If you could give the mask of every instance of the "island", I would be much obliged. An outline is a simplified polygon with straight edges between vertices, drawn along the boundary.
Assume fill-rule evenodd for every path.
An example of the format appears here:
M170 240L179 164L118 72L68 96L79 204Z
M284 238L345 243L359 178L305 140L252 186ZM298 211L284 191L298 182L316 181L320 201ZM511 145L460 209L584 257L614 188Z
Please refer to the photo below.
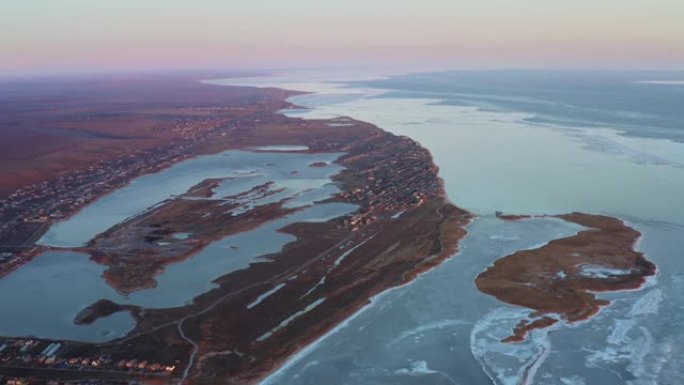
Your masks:
M588 319L610 302L596 297L598 293L605 292L637 289L643 285L646 278L656 273L656 266L635 248L641 236L639 232L618 219L606 216L580 213L551 216L587 228L572 236L554 240L543 246L529 250L521 250L496 261L476 278L475 284L479 290L509 304L532 309L529 319L522 319L505 342L523 342L527 333L534 329L548 327L560 321L575 322Z

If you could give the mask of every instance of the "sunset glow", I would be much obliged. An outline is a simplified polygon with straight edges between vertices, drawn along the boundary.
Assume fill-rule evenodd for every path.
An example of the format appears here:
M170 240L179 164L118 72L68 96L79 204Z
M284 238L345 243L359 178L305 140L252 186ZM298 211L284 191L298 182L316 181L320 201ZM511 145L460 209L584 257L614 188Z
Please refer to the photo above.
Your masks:
M0 7L0 68L3 72L135 69L294 67L304 65L417 66L443 68L490 68L513 67L551 68L677 68L684 60L684 3L676 0L589 1L496 0L352 1L275 0L257 1L187 1L125 0L112 2L79 0L43 1L7 0Z

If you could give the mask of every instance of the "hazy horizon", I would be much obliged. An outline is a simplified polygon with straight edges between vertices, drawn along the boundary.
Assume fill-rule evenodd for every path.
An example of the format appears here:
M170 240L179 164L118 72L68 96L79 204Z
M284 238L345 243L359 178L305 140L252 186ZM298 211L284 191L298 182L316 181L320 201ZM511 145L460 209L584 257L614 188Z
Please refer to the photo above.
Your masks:
M377 67L410 70L433 69L488 69L511 68L549 69L679 69L684 61L684 24L679 22L684 14L684 3L672 0L601 1L580 0L571 2L532 0L513 2L497 0L451 2L446 0L402 1L376 0L350 2L297 0L287 2L270 0L260 2L203 0L191 2L178 0L162 1L151 0L104 2L65 0L59 2L7 0L0 7L0 73L5 74L200 69L227 69L232 70L311 67Z

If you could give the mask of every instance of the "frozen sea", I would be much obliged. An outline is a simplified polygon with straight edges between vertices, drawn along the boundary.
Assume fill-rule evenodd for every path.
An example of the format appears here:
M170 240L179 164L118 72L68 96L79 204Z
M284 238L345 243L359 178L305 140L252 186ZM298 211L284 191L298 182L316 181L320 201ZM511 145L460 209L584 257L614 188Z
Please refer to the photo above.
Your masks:
M214 80L209 83L274 86L314 93L293 97L291 101L307 109L289 110L283 113L304 118L325 118L348 116L375 124L391 132L412 137L432 152L453 202L480 215L471 226L458 255L409 284L378 295L369 306L292 359L265 384L462 384L539 385L684 384L684 261L681 257L684 241L684 72L552 72L530 71L464 71L386 76L312 71L240 79ZM551 240L577 233L578 227L556 220L542 219L509 223L494 218L496 210L525 214L564 213L574 211L605 214L621 218L645 234L638 247L659 267L658 275L640 290L602 295L614 301L589 321L533 332L525 343L505 344L498 342L528 310L507 305L477 291L472 280L495 260L520 249L537 247Z

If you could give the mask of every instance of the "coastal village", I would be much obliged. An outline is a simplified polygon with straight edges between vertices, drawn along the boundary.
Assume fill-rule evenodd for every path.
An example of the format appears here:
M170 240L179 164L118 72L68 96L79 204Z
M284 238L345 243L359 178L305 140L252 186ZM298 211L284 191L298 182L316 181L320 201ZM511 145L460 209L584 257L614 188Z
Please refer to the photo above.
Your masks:
M416 145L410 138L400 137L392 143L390 148L381 148L374 146L372 136L365 145L355 146L349 154L340 159L340 163L351 168L364 170L362 177L367 182L363 185L341 193L340 200L360 205L361 209L344 223L355 232L380 218L399 214L411 207L421 205L425 199L439 197L443 191L442 181L434 176L438 171L428 151Z
M21 188L0 201L0 277L20 266L33 255L29 252L35 248L35 243L51 224L73 214L89 203L110 191L123 186L136 176L161 170L189 156L188 150L192 144L217 134L214 130L226 124L223 120L196 119L197 121L175 119L166 129L180 134L187 138L182 143L146 151L124 154L112 159L100 161L85 168L72 171L53 180ZM124 374L124 380L101 380L99 375L92 383L113 385L124 384L138 384L129 376L169 376L177 369L177 362L154 362L136 357L101 355L83 355L78 352L80 345L72 342L35 339L22 339L0 338L0 366L8 368L40 370L71 371L116 374ZM49 384L76 383L72 382L34 380L29 377L0 376L0 385ZM89 381L78 381L80 385Z
M86 356L79 355L75 350L75 345L64 342L56 342L34 339L4 339L0 340L0 366L7 369L26 369L50 371L76 371L85 373L132 376L133 375L151 377L167 377L176 371L177 363L161 363L121 356L102 355ZM73 383L77 382L35 380L30 377L18 376L4 376L0 373L0 385L58 384ZM91 383L112 385L119 384L134 384L139 382L126 380L93 380L93 382L85 381L78 381L79 384Z
M4 198L0 199L0 278L32 258L31 250L35 248L35 244L51 224L74 214L87 204L109 192L123 186L137 176L158 171L193 155L193 147L220 135L225 136L226 132L234 128L235 118L231 117L195 117L173 118L152 128L155 131L163 131L181 139L170 144L146 150L140 150L119 155L112 159L103 159L80 169L76 169L40 183L24 186ZM247 110L242 103L236 103L228 106L184 108L185 112L200 112L204 111L231 112Z

